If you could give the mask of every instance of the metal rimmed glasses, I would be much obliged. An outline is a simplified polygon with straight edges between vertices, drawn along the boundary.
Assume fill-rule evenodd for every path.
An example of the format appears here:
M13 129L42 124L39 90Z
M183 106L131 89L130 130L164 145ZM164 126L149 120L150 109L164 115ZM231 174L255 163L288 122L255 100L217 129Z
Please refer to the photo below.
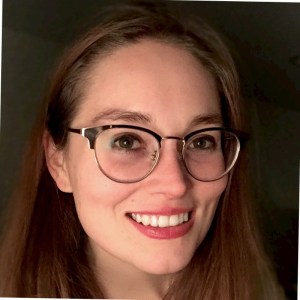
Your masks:
M220 127L214 127L206 128L194 131L181 138L181 137L172 136L162 137L158 134L148 129L141 127L129 125L107 125L90 128L83 128L79 129L69 128L69 132L77 133L88 139L90 149L94 150L96 159L100 170L109 178L114 181L121 183L132 183L140 181L147 177L154 169L159 160L163 140L170 139L177 140L177 148L178 154L189 174L197 180L206 182L218 180L227 174L233 167L238 157L240 149L240 140L238 136L238 132L232 129Z

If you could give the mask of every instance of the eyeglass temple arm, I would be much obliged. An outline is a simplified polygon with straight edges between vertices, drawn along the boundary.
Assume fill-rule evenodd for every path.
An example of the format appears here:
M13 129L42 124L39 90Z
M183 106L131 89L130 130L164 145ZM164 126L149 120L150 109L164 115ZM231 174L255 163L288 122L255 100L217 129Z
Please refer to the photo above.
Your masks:
M69 133L70 132L79 134L88 139L89 143L89 147L90 149L94 149L95 147L95 143L96 137L98 133L98 131L96 129L92 128L84 128L80 129L68 128Z
M237 131L237 133L241 146L240 144L241 148L244 148L247 143L248 143L251 138L251 134L249 132L241 131Z

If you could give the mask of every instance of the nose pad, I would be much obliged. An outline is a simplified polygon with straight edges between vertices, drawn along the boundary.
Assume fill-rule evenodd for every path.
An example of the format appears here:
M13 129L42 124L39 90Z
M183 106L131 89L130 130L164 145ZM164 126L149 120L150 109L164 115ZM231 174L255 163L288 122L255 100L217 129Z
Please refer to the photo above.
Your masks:
M170 139L176 139L172 143L164 146L161 152L155 150L152 157L154 160L157 159L157 163L155 166L155 170L152 174L148 179L148 184L146 186L150 194L157 194L164 195L165 199L181 199L186 192L190 184L190 183L186 174L182 155L182 151L184 146L184 142L182 139L175 137L168 137L163 140Z
M178 159L178 162L180 166L181 169L182 167L182 172L185 168L186 169L184 161L183 153L185 142L182 138L176 137L167 137L162 140L164 140L171 139L176 140L176 152L177 152L174 157ZM159 161L161 159L161 155L160 151L155 150L152 154L151 156L151 160L153 161L155 165L154 165L152 170L157 167L158 164L160 164Z
M152 153L151 157L153 158L151 160L155 162L156 160L157 162L159 152L156 150Z
M183 161L183 147L184 149L185 141L181 139L177 141L177 156L180 161Z

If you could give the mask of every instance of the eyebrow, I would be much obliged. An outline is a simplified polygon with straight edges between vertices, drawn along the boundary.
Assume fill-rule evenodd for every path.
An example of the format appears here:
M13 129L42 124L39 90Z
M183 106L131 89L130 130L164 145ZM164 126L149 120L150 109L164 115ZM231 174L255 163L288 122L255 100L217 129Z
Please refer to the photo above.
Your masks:
M111 121L121 120L129 122L146 123L151 123L152 119L150 115L142 113L136 111L132 111L119 109L108 109L98 114L92 119L92 123L96 124L101 120L113 120Z
M100 120L123 121L139 123L146 123L150 124L152 121L152 117L148 114L142 113L137 111L133 111L120 109L108 109L103 111L98 114L91 120L93 124L97 124ZM222 124L222 116L218 113L213 113L209 114L201 114L194 117L191 122L191 126L194 126L206 124Z
M220 126L223 122L223 120L221 114L217 113L213 113L211 114L205 114L207 115L201 114L199 115L193 118L193 119L191 122L191 126L195 126L205 124L220 124Z

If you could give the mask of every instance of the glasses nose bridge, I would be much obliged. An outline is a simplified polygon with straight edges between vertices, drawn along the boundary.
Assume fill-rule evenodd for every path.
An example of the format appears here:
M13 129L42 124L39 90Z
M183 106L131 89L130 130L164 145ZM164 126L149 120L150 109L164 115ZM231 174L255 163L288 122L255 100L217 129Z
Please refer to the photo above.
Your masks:
M181 161L183 158L183 151L185 143L185 139L180 137L174 136L166 136L161 138L161 142L165 140L171 139L172 140L176 140L177 144L177 149L178 157Z

